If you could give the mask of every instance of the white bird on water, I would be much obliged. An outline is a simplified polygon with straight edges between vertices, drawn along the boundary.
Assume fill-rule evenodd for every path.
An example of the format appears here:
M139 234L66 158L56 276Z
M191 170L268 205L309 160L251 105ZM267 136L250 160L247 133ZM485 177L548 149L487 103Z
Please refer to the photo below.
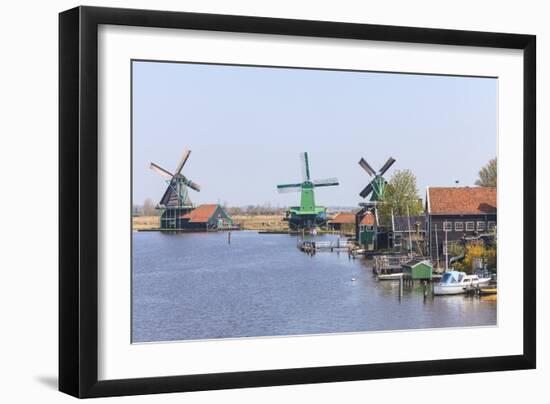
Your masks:
M356 278L354 277L350 280L353 282L357 281L356 280Z

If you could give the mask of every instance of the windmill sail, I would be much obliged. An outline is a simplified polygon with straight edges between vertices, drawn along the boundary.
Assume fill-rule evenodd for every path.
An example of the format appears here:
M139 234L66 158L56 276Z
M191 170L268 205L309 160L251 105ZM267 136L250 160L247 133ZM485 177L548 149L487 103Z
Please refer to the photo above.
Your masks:
M301 153L302 167L302 172L303 180L306 181L310 181L309 163L307 151L303 153Z
M281 193L300 192L301 190L301 185L303 184L285 184L283 185L278 185L277 188L278 192Z
M373 188L371 183L369 183L360 193L360 195L362 198L366 198L373 190Z
M173 178L173 174L159 166L154 163L151 162L150 164L150 168L162 176L168 179L172 179Z
M184 153L179 163L175 172L175 174L179 174L187 161L189 157L191 152L189 149L185 149Z
M396 161L394 158L390 157L382 167L380 170L378 175L382 176L395 162Z
M200 192L201 188L200 185L184 177L185 183L187 186L194 190L198 192Z
M315 186L316 187L331 186L335 186L339 185L338 179L336 178L329 178L327 179L322 179L314 180L313 183Z
M360 162L359 160L359 164L370 176L374 176L375 174L375 170L368 164L364 158L361 158Z

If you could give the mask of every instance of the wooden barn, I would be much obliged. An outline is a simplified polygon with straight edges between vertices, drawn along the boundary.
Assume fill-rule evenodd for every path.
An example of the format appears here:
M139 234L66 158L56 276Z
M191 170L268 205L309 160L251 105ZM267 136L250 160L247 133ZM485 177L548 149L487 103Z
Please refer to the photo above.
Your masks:
M497 223L497 188L475 187L428 187L426 197L426 225L428 249L432 262L444 265L446 257L444 248L445 243L449 244L465 238L490 233L495 230Z
M233 221L226 211L219 204L205 204L197 207L190 212L185 214L180 217L180 224L179 228L189 230L205 231L229 229L233 227Z
M329 221L328 225L330 229L342 232L343 233L348 233L355 234L355 223L356 217L355 213L351 212L339 212Z
M412 247L409 242L416 246L423 245L425 238L426 228L425 219L426 219L424 215L409 216L392 216L392 230L390 235L392 248L408 249ZM416 252L417 248L411 248Z

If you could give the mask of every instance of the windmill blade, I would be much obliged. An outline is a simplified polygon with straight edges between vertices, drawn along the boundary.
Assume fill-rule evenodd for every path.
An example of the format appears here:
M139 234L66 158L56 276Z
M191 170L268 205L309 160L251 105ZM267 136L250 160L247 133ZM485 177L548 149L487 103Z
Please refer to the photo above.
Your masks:
M306 181L310 181L309 163L308 156L307 152L302 152L304 153L301 153L302 166L302 170L303 180Z
M364 158L361 158L360 162L359 160L359 164L370 176L374 176L375 174L375 172L373 168L368 164Z
M369 183L360 193L359 195L363 198L366 198L373 190L372 183Z
M277 188L278 192L280 193L299 192L301 191L301 184L286 184L282 185L278 185Z
M186 178L185 179L185 184L190 188L198 192L200 192L201 188L200 185Z
M379 174L380 175L382 175L397 161L393 158L391 156L381 168Z
M164 177L168 179L172 179L173 178L173 174L152 162L150 164L150 169L151 169L159 174Z
M185 149L184 153L181 160L176 169L175 172L176 175L180 173L187 160L188 159L191 152L191 150L187 149Z
M314 180L313 183L315 187L334 186L340 185L337 178L329 178L327 179L322 179Z
M301 192L301 187L290 187L286 188L278 188L278 192L281 193L288 193L297 192Z

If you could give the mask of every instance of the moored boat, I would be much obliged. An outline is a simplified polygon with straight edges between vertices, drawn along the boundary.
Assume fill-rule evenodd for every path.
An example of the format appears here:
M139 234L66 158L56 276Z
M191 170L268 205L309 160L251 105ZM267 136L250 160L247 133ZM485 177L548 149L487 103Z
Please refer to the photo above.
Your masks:
M469 289L487 285L490 282L491 278L481 278L477 275L469 275L464 272L456 271L448 271L443 274L441 280L438 284L434 286L434 295L453 295L465 293Z

